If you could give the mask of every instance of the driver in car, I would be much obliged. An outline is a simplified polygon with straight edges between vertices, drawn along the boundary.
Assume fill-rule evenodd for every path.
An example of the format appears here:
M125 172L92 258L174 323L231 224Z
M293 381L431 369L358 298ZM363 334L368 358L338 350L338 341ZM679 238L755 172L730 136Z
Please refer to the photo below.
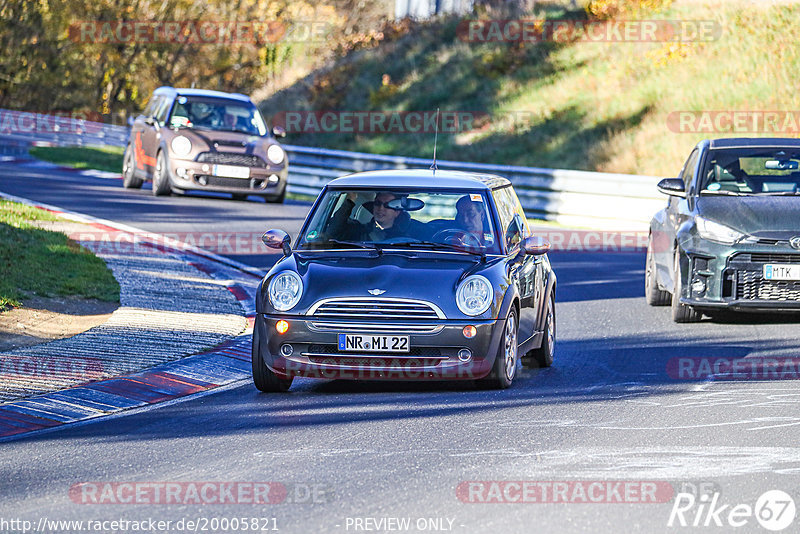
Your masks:
M364 203L364 207L374 215L371 220L364 224L349 218L356 204L357 193L349 191L343 204L333 215L330 223L328 232L331 237L342 240L379 242L398 237L408 237L420 235L422 223L412 220L407 211L389 207L390 201L402 198L398 194L387 192L376 193L373 201Z
M468 194L460 198L456 203L456 227L474 235L479 241L481 245L485 245L484 234L486 232L485 225L485 210L482 202L474 202Z

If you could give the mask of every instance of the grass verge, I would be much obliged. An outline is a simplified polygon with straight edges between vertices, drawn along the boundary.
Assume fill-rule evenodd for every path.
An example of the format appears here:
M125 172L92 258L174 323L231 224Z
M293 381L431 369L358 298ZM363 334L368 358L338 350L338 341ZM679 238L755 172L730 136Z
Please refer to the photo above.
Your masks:
M79 169L93 169L121 173L124 148L115 146L107 146L103 147L34 147L29 150L30 155L42 160Z
M105 262L63 234L38 228L35 223L39 221L59 221L60 219L47 211L0 199L0 311L10 306L17 307L22 305L26 296L33 294L46 297L59 296L77 296L111 302L119 302L119 286Z

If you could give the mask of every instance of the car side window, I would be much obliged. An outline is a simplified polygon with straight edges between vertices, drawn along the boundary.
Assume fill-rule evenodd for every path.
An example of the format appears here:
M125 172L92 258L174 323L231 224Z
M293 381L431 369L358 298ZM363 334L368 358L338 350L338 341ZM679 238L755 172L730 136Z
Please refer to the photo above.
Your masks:
M694 149L694 150L688 158L680 177L684 182L684 186L687 190L691 185L699 153L698 149Z
M159 101L160 101L160 97L151 97L147 104L142 113L146 117L152 117L153 113L156 108Z
M172 101L170 98L162 97L161 101L155 111L154 117L158 122L163 124L166 120L167 115L169 110L171 106Z
M500 217L501 225L503 230L508 251L523 238L529 236L530 234L523 208L511 185L503 188L492 191L498 213Z

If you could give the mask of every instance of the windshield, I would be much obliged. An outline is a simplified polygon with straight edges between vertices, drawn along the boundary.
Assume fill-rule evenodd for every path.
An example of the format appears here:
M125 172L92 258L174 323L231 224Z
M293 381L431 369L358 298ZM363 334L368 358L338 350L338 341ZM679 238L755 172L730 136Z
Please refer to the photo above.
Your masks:
M800 152L795 148L738 148L736 149L720 149L710 151L703 176L703 181L700 194L737 196L744 195L791 195L800 193Z
M229 131L261 136L266 135L267 129L262 117L257 108L253 105L232 100L189 97L180 96L176 102L169 121L169 126L177 128L184 127L206 129L217 131Z
M372 249L399 248L441 250L457 250L476 253L500 253L499 243L484 192L457 192L365 190L330 190L319 202L299 243L299 248L308 250L354 248L368 248Z

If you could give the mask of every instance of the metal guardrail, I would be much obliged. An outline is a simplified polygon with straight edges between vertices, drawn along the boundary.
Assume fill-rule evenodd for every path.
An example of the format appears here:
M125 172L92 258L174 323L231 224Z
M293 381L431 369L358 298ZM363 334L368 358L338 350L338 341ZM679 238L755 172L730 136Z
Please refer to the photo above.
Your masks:
M665 200L656 189L658 177L503 165L472 163L444 160L437 160L438 169L497 174L511 180L529 217L585 226L624 226L641 227L649 221L653 214L664 206ZM283 145L289 155L291 190L299 193L314 194L331 179L348 173L372 170L414 168L428 169L432 161L419 158L380 155L289 145Z
M666 202L656 190L657 177L517 166L473 163L444 160L437 160L439 169L496 174L506 177L511 180L529 217L591 227L643 227ZM333 178L354 172L386 169L429 168L432 161L420 158L381 155L290 145L283 145L290 158L289 191L305 195L316 196L325 184ZM129 137L129 127L94 122L78 119L0 109L0 135L25 142L46 142L61 146L104 145L125 146Z

